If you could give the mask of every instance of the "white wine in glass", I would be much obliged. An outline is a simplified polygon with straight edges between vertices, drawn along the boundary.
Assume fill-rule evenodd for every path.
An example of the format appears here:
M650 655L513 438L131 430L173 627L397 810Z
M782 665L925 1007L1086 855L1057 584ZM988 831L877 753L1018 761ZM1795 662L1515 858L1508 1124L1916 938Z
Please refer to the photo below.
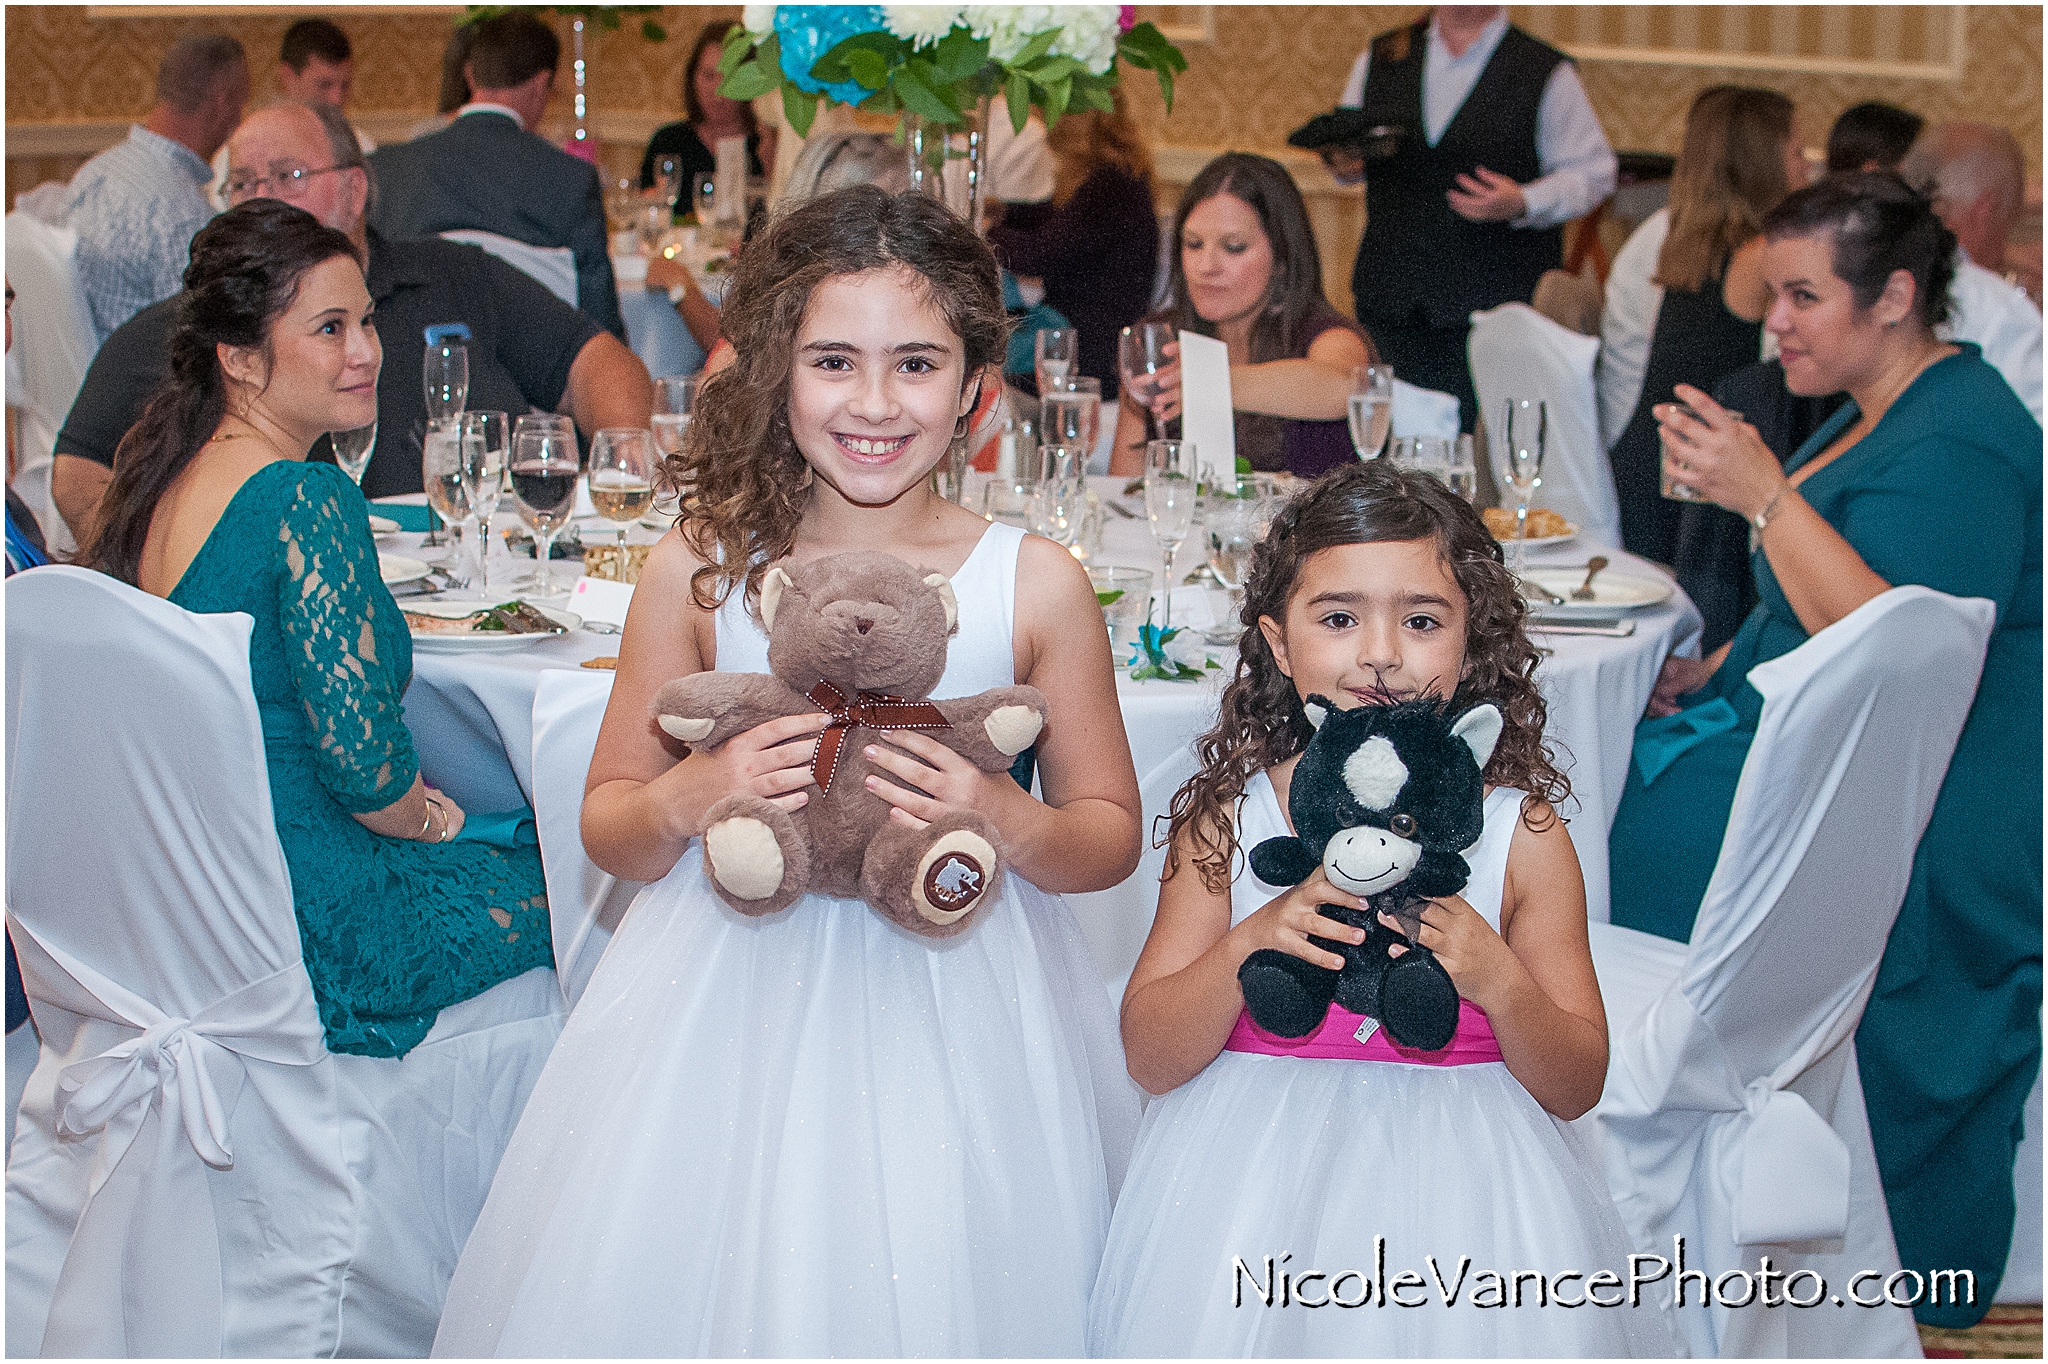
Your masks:
M622 545L631 526L652 508L657 460L652 434L645 429L613 428L599 431L592 441L589 474L589 491L596 511L619 531Z

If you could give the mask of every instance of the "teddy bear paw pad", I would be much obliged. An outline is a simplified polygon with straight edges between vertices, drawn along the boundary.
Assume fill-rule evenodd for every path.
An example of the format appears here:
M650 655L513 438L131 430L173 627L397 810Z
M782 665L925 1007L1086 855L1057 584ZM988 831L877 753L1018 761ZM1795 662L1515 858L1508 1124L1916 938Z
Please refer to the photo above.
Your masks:
M658 717L659 726L674 738L687 743L698 743L709 737L715 726L714 720L707 718L687 718L678 716L662 715Z
M912 899L920 916L937 925L949 925L959 920L978 904L988 889L990 874L996 863L995 849L982 837L968 830L956 830L942 836L922 857L914 874Z
M1004 755L1013 757L1021 752L1035 740L1043 726L1042 716L1025 705L1001 706L993 711L984 722L984 729L993 745Z
M730 894L741 900L763 900L773 895L781 884L786 863L772 828L760 820L746 817L733 817L712 824L705 832L705 850L714 880Z

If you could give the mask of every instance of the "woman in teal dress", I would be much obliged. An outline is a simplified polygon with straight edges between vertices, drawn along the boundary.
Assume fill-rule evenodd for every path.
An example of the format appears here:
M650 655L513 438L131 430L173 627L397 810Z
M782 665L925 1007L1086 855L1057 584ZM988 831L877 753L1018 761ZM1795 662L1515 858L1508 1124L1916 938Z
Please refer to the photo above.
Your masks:
M361 492L334 466L304 462L319 434L373 422L381 354L360 263L349 240L297 208L265 198L222 213L195 237L171 353L171 377L121 444L87 563L194 612L246 612L252 616L251 675L263 727L274 817L291 876L302 950L331 1051L400 1057L427 1036L439 1010L551 960L549 923L538 851L460 841L465 813L447 796L425 785L400 705L411 667L409 630L380 577Z
M1919 1306L1919 1321L1953 1328L1973 1324L1989 1308L2005 1266L2015 1214L2011 1174L2024 1102L2040 1062L2042 878L2041 428L1975 346L1939 341L1955 243L1926 202L1888 173L1835 177L1792 195L1764 219L1766 272L1776 295L1766 326L1778 338L1788 386L1803 397L1847 390L1852 400L1781 468L1753 430L1688 386L1677 391L1702 417L1660 407L1673 475L1757 526L1752 564L1761 600L1731 643L1706 660L1669 659L1654 694L1611 838L1612 921L1685 942L1709 880L1762 701L1746 675L1895 584L1915 584L1994 602L1998 615L1978 689L1936 805L1856 1040L1876 1154L1902 1263L1910 1270L1971 1269L1977 1282L1975 1304ZM1674 743L1658 718L1682 711L1701 740Z

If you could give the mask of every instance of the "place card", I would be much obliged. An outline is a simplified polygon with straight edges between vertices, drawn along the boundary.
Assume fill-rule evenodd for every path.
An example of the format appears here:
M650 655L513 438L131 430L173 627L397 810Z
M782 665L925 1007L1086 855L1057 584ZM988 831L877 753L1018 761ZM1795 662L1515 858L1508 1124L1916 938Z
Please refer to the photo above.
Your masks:
M1215 485L1235 476L1236 460L1228 346L1220 340L1184 330L1179 332L1182 406L1182 440L1194 445L1200 481Z
M577 580L572 590L568 609L581 617L587 626L592 620L623 628L634 587L626 583L586 577Z

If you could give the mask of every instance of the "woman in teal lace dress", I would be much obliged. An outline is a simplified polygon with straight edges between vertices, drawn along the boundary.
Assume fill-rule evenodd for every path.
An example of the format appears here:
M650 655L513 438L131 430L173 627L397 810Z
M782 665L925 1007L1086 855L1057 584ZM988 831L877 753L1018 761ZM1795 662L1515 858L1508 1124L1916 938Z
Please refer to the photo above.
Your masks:
M254 200L218 217L195 237L171 353L171 378L121 445L87 563L197 613L243 611L254 617L250 668L264 732L274 816L291 876L303 953L331 1051L400 1057L427 1036L439 1010L551 960L549 925L538 851L458 841L465 815L450 798L426 786L400 708L411 667L409 630L380 577L361 493L335 466L304 462L321 432L363 426L376 418L375 382L382 358L360 265L348 238L278 200Z
M1968 1269L1976 1275L1975 1303L1919 1306L1915 1315L1928 1325L1969 1326L1988 1310L2004 1269L2015 1216L2012 1170L2024 1102L2039 1066L2042 935L2041 428L1974 345L1945 345L1933 331L1944 316L1954 242L1928 204L1887 173L1836 177L1792 195L1764 219L1766 273L1777 295L1766 325L1779 339L1788 387L1806 397L1847 390L1852 400L1781 469L1753 431L1690 386L1678 391L1705 419L1666 405L1657 412L1666 437L1685 447L1673 475L1759 526L1752 562L1761 600L1732 642L1705 660L1669 659L1651 702L1611 839L1612 921L1685 942L1701 903L1763 702L1746 675L1894 585L1911 583L1994 602L1998 615L1978 689L1925 835L1856 1042L1876 1154L1901 1260L1909 1270ZM1687 745L1657 731L1682 707L1698 740Z

